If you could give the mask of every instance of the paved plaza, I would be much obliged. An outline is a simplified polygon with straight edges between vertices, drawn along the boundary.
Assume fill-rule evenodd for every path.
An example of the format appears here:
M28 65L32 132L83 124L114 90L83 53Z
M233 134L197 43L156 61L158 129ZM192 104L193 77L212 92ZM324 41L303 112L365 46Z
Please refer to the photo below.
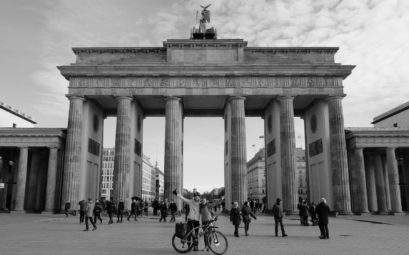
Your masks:
M103 224L99 224L96 231L82 232L85 226L78 223L78 216L66 218L62 215L14 214L0 214L0 255L29 254L148 254L176 254L171 245L171 239L174 229L174 223L159 223L155 217L139 218L137 222L133 221L128 222L125 218L123 223L107 225L107 220L105 216ZM318 240L319 231L317 226L304 227L299 225L299 221L295 218L286 218L284 223L289 236L285 238L273 236L274 228L273 218L271 216L259 215L257 221L253 221L250 227L250 236L245 237L243 228L240 229L242 235L238 238L233 237L233 228L226 216L220 216L217 224L222 232L226 234L229 242L229 248L227 254L309 254L313 255L324 254L409 254L409 216L354 216L330 218L330 240ZM200 251L199 254L213 254L206 252ZM181 221L182 217L176 220Z

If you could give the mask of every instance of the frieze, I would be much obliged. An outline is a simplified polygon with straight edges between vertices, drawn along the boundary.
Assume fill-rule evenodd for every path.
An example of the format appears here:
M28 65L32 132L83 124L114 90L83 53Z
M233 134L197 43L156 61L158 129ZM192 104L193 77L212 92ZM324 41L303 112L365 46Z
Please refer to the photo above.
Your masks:
M312 53L325 54L335 54L339 49L338 47L310 48L306 47L306 48L276 48L271 48L253 47L249 47L245 49L245 52L260 53L282 54L308 54Z
M337 78L319 77L208 77L186 77L182 78L172 77L137 77L115 78L104 77L98 78L90 78L74 77L70 79L70 88L311 88L327 88L342 87L342 79Z
M73 51L76 55L81 54L101 54L105 53L116 54L131 54L142 53L151 54L153 53L158 54L164 52L166 52L166 49L162 47L156 47L136 48L112 48L108 47L106 48L74 48L72 49Z

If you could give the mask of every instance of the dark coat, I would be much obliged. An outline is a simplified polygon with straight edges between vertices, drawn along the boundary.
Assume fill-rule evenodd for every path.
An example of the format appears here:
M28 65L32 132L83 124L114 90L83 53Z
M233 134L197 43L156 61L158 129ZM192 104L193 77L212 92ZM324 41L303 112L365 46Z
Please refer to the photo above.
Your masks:
M230 220L233 224L234 225L240 225L241 221L240 213L241 215L241 213L239 208L232 208L230 212Z
M251 220L250 216L254 218L255 220L256 218L256 216L251 212L251 208L247 206L243 206L241 210L242 218L243 218L243 222L251 222Z
M173 213L177 212L178 209L176 203L175 202L171 202L169 206L169 211L170 209L171 213Z
M122 201L118 203L118 207L117 208L118 212L123 212L125 208L125 205L123 201Z
M330 212L330 208L329 207L326 203L322 202L316 206L316 207L315 211L318 217L319 223L320 224L328 224L328 220Z
M102 212L102 207L100 203L98 202L96 202L95 205L94 209L94 213L98 213L97 214Z
M163 217L166 217L168 213L168 208L164 202L163 204L161 204L159 208L160 208L160 212Z
M300 214L301 216L308 217L308 209L309 209L307 205L308 204L302 204L300 208Z
M282 206L276 203L273 207L273 215L274 217L279 219L282 218L283 218L283 211Z

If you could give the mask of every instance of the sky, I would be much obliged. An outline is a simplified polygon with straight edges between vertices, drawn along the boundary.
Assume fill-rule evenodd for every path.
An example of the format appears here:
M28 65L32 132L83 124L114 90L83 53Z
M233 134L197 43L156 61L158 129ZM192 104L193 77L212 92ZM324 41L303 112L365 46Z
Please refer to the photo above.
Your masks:
M356 66L351 75L344 80L344 90L347 95L343 101L345 127L371 126L372 118L407 101L409 97L409 0L378 0L356 1L327 0L323 1L305 0L300 1L280 0L130 0L0 0L0 100L32 116L38 123L38 127L67 127L69 101L66 97L68 82L60 74L56 67L76 62L71 47L137 47L162 46L162 42L168 39L188 38L191 27L196 24L196 11L200 10L200 5L212 4L210 8L212 25L216 28L220 39L241 38L248 42L248 46L261 47L340 47L335 59L339 63ZM223 186L223 120L219 118L185 118L184 187L190 189L196 187L200 192ZM144 153L163 169L164 131L164 118L146 118L144 124ZM263 121L259 118L246 118L247 158L251 158L263 145ZM105 122L104 147L114 146L115 119L109 118ZM302 121L296 119L296 138L298 147L302 144Z

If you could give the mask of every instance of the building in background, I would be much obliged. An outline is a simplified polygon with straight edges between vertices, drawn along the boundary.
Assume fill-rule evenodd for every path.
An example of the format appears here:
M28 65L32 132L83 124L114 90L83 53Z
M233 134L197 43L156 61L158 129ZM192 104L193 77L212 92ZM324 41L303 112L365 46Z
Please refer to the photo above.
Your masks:
M261 201L264 196L266 196L265 165L265 149L261 148L255 155L247 164L248 199L255 199ZM296 181L297 193L300 198L307 199L307 187L306 170L305 151L301 148L296 148Z
M32 118L32 117L16 109L11 106L4 103L4 102L0 101L0 127L14 127L12 128L21 127L33 127L37 124Z
M266 196L266 192L265 171L265 151L262 147L255 155L247 164L247 168L248 196L249 199L255 199L261 201L264 196Z
M156 165L155 170L156 170L156 174L155 178L156 184L155 198L161 201L164 199L164 174Z
M300 198L305 199L307 198L307 188L306 167L305 152L306 151L301 148L296 148L295 152L296 158L296 181L297 193Z
M158 196L163 198L163 188L164 182L163 173L158 167L153 165L150 161L150 158L143 154L142 182L142 189L141 193L142 195L142 199L149 202L154 200L156 196L156 183L158 182L160 186L158 191L161 195ZM104 148L103 157L102 179L101 192L101 198L108 200L112 198L113 186L114 164L115 152L115 148Z
M115 152L115 148L104 148L103 151L102 175L101 193L101 197L106 200L110 200L112 198L113 186L114 161Z

